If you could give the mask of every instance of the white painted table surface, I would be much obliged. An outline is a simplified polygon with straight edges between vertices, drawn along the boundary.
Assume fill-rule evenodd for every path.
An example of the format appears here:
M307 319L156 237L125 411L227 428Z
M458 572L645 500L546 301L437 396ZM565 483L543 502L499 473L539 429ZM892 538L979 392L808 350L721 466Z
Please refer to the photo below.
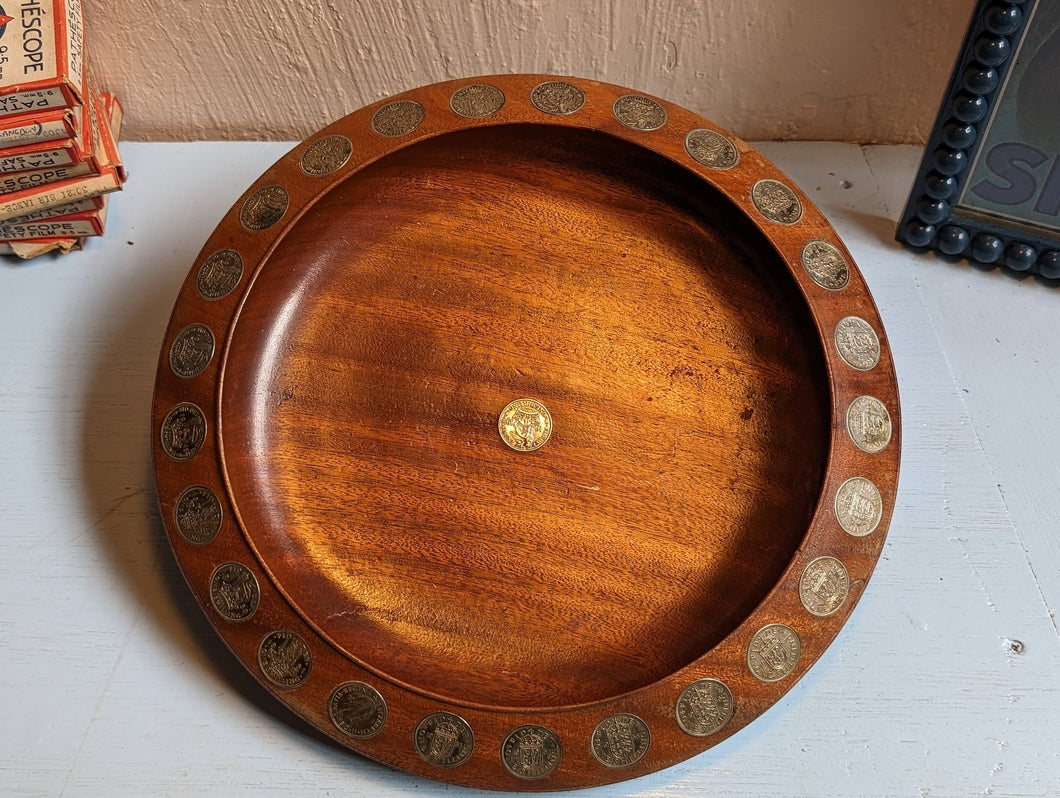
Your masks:
M231 203L289 145L281 143L124 144L132 182L112 202L108 234L72 256L0 264L0 709L0 793L12 795L247 795L271 792L343 796L482 795L405 775L351 754L297 721L258 686L217 639L179 576L155 507L149 450L149 405L161 337L180 285L201 245ZM816 200L850 247L880 307L897 364L904 420L903 464L898 501L885 550L864 597L832 647L782 701L744 730L699 756L662 773L582 793L587 796L1054 796L1060 793L1060 642L1055 614L1060 598L1060 291L1030 280L909 253L893 242L893 231L920 155L914 148L802 143L760 146Z

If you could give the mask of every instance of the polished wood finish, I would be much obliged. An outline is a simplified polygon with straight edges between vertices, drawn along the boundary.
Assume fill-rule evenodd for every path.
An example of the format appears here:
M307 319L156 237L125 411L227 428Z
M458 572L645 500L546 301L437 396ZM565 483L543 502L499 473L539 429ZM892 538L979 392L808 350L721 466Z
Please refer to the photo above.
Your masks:
M373 106L341 120L294 150L251 187L282 185L292 205L278 223L258 233L239 224L240 199L205 246L177 303L159 363L154 428L176 402L192 401L207 413L208 442L189 463L176 463L155 446L159 494L177 557L218 631L258 678L257 644L272 629L293 629L308 642L315 662L304 686L275 692L310 722L366 755L437 779L502 789L557 789L605 783L674 764L732 734L777 700L824 650L854 606L879 555L894 498L899 452L897 392L884 330L855 267L845 289L830 292L812 282L798 262L803 245L818 238L843 247L808 199L796 225L771 223L751 204L750 187L762 176L792 183L741 141L737 166L713 171L688 157L683 135L709 123L668 103L665 126L646 133L620 125L610 107L624 89L577 80L587 104L568 117L543 114L527 98L543 76L482 78L506 93L505 107L483 120L459 118L447 103L464 81L429 87L404 95L425 107L424 123L406 136L388 138L371 133ZM519 781L501 765L500 745L508 731L531 721L555 730L565 747L559 768L541 781ZM674 723L674 701L685 686L701 676L722 679L734 693L735 716L718 734L692 738ZM412 728L433 710L455 712L475 730L475 752L465 764L448 770L425 763L412 747ZM343 735L327 717L329 692L349 679L369 682L388 701L389 720L378 736L362 741ZM616 711L638 714L651 728L652 746L643 760L623 770L607 769L591 756L589 738L596 723ZM225 622L208 603L208 578L218 563L235 560L252 568L261 587L261 607L246 623ZM775 683L760 682L747 671L747 643L762 625L779 622L796 629L803 647L795 673ZM815 618L800 605L797 582L807 563L821 554L840 558L851 574L851 595L835 615ZM831 506L838 486L851 475L869 477L884 495L884 518L874 534L856 539L840 529ZM208 486L222 499L224 522L216 541L193 547L171 528L175 499L192 483ZM505 447L495 427L502 407L523 395L544 402L556 425L546 446L527 454ZM882 399L896 428L891 445L874 456L856 449L845 430L846 407L862 393ZM176 333L194 321L212 327L219 349L204 373L188 381L171 374L166 354ZM882 341L881 363L860 373L841 361L830 338L837 321L850 314L870 322ZM246 264L240 286L223 300L204 301L194 287L200 263L223 247L238 251ZM354 142L351 161L329 177L306 176L297 165L306 145L337 132Z
M729 633L766 595L796 550L814 509L827 458L828 398L822 355L793 284L764 239L739 215L666 161L589 132L531 128L479 129L428 140L368 168L313 206L286 235L249 295L232 335L222 397L225 459L247 533L287 595L341 649L385 674L452 699L523 708L598 701L651 683L696 659ZM522 395L540 399L552 413L555 431L543 450L520 454L503 445L495 427L501 408Z

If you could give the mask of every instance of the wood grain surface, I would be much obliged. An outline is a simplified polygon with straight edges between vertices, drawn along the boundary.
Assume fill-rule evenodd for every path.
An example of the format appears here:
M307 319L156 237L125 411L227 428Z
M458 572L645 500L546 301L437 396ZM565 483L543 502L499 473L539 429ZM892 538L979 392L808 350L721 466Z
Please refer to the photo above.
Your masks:
M553 114L531 100L546 76L496 76L482 79L504 92L504 106L476 120L453 112L449 97L467 81L427 87L345 117L295 149L252 185L212 235L189 273L164 341L154 405L156 479L174 550L208 617L255 677L317 728L370 757L429 777L482 787L545 790L609 783L673 765L736 732L780 698L822 654L854 607L875 565L895 502L901 415L886 334L850 256L848 282L834 291L815 283L801 261L810 241L843 245L806 196L748 145L729 137L736 162L718 170L696 161L685 147L685 134L711 124L672 104L641 97L632 103L655 114L647 131L614 109L629 90L580 80L554 90L585 97ZM546 403L556 424L551 440L539 451L521 454L502 445L496 419L504 405L525 395ZM723 681L733 695L733 715L703 737L687 733L674 718L679 694L702 677ZM368 684L387 702L387 720L372 738L350 737L329 716L329 695L350 680ZM475 733L466 763L445 768L411 743L417 723L439 711L460 715ZM836 491L853 476L871 479L882 494L880 526L862 538L845 533L836 519ZM643 757L608 766L589 742L598 723L617 714L635 715L651 735ZM221 616L208 588L216 568L238 562L260 585L261 606L246 620ZM173 526L176 498L194 484L212 491L222 503L220 535L200 546ZM850 587L831 614L812 614L799 597L802 572L821 555L840 559ZM218 342L217 356L192 379L172 373L168 353L176 335L192 323L209 325ZM882 342L879 365L861 372L842 361L833 338L839 320L852 314L866 320ZM865 394L882 400L893 436L881 452L859 449L848 428L848 407ZM204 411L202 449L176 460L164 445L167 414L190 403ZM237 290L220 297L202 296L197 286L202 265L221 249L240 253L244 266ZM525 774L504 753L512 731L529 723L554 733L563 755L544 767L537 737L519 751ZM329 135L349 138L353 156L322 176L303 169L306 152ZM753 637L770 624L782 624L798 645L785 651L765 645L776 672L756 671ZM299 673L277 678L260 653L276 633L292 643ZM263 225L251 218L262 192L285 199ZM773 181L789 216L756 196L761 179ZM377 122L396 106L405 115Z
M377 671L447 698L501 706L556 706L605 699L654 682L706 653L756 607L791 560L816 505L827 458L829 402L821 349L794 285L766 241L728 202L661 158L596 134L527 128L475 130L435 139L392 155L327 194L285 237L254 284L231 338L223 391L224 454L243 525L284 591L332 642ZM555 422L552 437L539 452L518 453L501 442L496 419L507 402L527 395L544 402Z
M123 144L132 180L112 201L107 235L73 256L0 266L2 427L0 589L5 645L0 761L5 793L16 796L343 795L388 798L497 795L432 781L355 755L292 714L230 653L180 575L155 500L149 450L157 432L146 421L168 315L196 253L237 195L293 143ZM653 774L578 792L587 798L655 798L835 796L1055 796L1060 790L1060 693L1055 676L1060 644L1053 615L1060 600L1060 557L1055 530L1060 498L1054 487L1060 428L1055 422L1060 340L1046 334L1056 317L1058 294L1041 284L905 251L892 238L921 153L914 147L863 147L832 143L764 143L755 145L808 192L848 245L881 308L901 385L905 434L901 485L888 538L870 584L839 635L806 676L754 722L701 754Z

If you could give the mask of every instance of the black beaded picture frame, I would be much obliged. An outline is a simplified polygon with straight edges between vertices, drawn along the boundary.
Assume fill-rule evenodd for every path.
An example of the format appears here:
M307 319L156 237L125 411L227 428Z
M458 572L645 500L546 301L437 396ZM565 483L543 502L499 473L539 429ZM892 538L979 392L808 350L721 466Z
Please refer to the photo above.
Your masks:
M1029 272L1050 279L1060 279L1060 108L1060 3L1043 0L980 0L975 10L897 232L898 240L914 248L929 248L982 263L1002 265L1016 272Z

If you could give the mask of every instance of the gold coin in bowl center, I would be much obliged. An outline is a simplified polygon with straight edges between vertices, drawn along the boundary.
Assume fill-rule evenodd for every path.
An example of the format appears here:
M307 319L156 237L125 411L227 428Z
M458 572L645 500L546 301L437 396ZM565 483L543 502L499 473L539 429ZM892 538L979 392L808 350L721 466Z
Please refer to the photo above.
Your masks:
M498 429L501 437L505 444L516 451L527 452L539 449L548 441L552 432L553 423L550 413L543 403L528 397L512 401L501 411L498 422Z

